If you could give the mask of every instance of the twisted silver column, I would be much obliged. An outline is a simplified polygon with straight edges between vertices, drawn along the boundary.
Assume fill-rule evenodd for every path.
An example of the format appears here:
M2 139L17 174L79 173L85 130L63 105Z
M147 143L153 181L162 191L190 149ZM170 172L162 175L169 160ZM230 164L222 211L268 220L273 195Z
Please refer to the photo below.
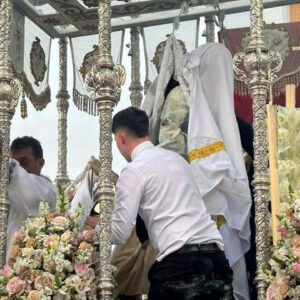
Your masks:
M206 37L206 42L215 42L215 25L213 16L207 16L205 17L206 31L205 29Z
M131 34L131 79L132 81L130 86L129 89L131 92L130 97L132 106L140 108L143 97L142 93L143 89L143 88L140 81L140 44L139 46L140 40L140 28L138 27L133 27L130 32Z
M96 197L100 204L100 229L99 237L100 241L99 272L99 291L100 299L104 300L108 300L112 299L113 291L113 283L111 261L111 224L114 196L114 187L112 179L112 135L111 131L112 123L112 113L114 107L120 99L121 86L125 81L125 70L122 66L113 64L111 53L111 5L110 0L99 0L99 6L98 10L99 18L99 58L97 63L86 76L85 81L88 90L94 94L100 117L100 174L100 180L98 193Z
M67 116L69 105L68 99L70 98L67 88L67 43L68 43L66 38L61 38L59 42L59 63L60 67L59 74L59 90L57 95L58 123L58 169L56 179L55 178L56 185L61 185L64 189L70 182L67 172Z
M2 0L0 3L0 267L4 266L6 259L6 246L7 224L7 218L9 210L8 199L9 162L10 132L10 128L11 120L16 108L21 91L21 85L19 81L13 77L12 68L10 55L11 41L12 13L12 0Z
M268 148L266 130L266 103L270 87L274 78L276 77L275 73L281 69L282 63L280 55L277 51L271 51L267 49L262 38L263 20L263 0L251 0L250 11L251 23L250 27L251 35L250 41L244 52L238 52L234 57L234 69L237 77L246 82L250 91L253 102L253 109L254 151L254 179L253 184L254 188L255 208L256 237L257 257L257 264L258 270L256 280L258 295L259 300L265 299L266 285L261 275L260 267L269 260L270 250L269 216L268 212L269 192L268 157ZM247 74L238 67L243 61Z

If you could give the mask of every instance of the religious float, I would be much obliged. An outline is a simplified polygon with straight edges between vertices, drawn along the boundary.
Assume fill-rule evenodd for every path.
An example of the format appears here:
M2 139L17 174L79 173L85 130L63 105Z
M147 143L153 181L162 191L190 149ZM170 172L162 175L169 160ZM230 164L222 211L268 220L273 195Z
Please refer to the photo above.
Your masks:
M131 83L129 88L131 104L140 108L143 98L142 90L146 94L154 77L151 71L150 59L159 43L172 33L185 44L189 52L200 45L200 24L205 24L204 36L207 42L214 42L216 38L215 25L220 26L219 39L231 52L233 60L236 115L253 126L254 140L254 187L257 264L256 289L258 299L300 299L300 267L299 161L299 124L300 78L299 49L300 9L296 0L265 0L237 1L167 0L162 1L146 0L141 1L77 0L0 0L0 123L0 251L2 299L113 299L114 283L111 260L111 218L115 191L112 175L112 154L111 125L113 111L120 98L122 86L126 80L125 71L121 64L126 29L130 29ZM7 218L9 208L7 200L7 189L9 181L9 167L8 163L11 121L20 98L21 117L26 118L28 99L36 110L43 110L51 100L49 82L50 50L52 38L59 38L59 90L57 96L58 124L58 169L55 183L66 187L71 183L67 171L67 120L70 96L67 87L67 53L69 41L73 62L73 102L77 108L99 119L99 152L98 189L94 200L99 206L101 233L79 231L80 210L77 216L70 216L61 195L56 214L50 215L42 203L38 219L29 219L15 238L15 249L13 260L7 266L5 262ZM283 24L264 24L263 19L263 9L268 8L291 5L289 9L290 19ZM227 15L250 11L250 27L230 29L223 25ZM145 58L144 75L144 88L141 82L141 57ZM270 232L270 216L269 207L270 191L272 202L272 236ZM51 268L51 260L56 260L64 272ZM163 53L153 58L153 63L158 64ZM286 97L287 108L275 107L272 104L285 104ZM50 263L41 265L39 259Z

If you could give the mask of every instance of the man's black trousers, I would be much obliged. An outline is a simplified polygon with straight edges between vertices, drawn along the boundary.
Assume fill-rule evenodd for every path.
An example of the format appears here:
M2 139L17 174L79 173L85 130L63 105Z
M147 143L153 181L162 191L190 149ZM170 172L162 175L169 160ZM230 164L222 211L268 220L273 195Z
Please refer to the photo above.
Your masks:
M216 244L207 244L205 245L186 245L177 251L165 257L162 261L154 263L149 272L150 289L149 294L149 300L233 300L232 283L232 271L225 256L223 251L220 250Z

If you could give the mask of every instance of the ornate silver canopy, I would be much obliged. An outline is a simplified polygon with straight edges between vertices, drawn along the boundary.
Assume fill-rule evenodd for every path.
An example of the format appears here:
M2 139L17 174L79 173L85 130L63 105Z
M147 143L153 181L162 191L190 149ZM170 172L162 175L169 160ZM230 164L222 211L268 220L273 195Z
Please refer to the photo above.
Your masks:
M97 6L98 0L13 0L15 7L33 21L49 35L54 38L83 36L98 33L98 17ZM172 23L173 19L178 16L178 11L185 0L163 0L159 1L155 0L123 1L111 0L112 18L112 31L116 31L135 26L148 26L162 24ZM198 0L191 3L191 8L189 12L181 17L181 20L188 20L202 16L211 15L218 11L212 7L206 7L213 2L210 0ZM226 14L231 13L249 10L250 4L248 0L219 0L220 7ZM295 3L299 2L296 0L264 0L264 8Z

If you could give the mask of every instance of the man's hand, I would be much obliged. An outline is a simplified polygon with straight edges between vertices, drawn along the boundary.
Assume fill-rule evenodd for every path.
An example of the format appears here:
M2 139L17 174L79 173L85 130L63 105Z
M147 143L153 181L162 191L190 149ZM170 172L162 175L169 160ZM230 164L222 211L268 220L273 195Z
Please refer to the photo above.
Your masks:
M87 216L86 222L85 224L90 227L95 228L98 224L100 220L99 221L99 217L97 217Z
M150 243L149 239L145 240L142 244L142 249L146 250Z
M244 154L244 158L246 167L247 173L249 172L253 163L253 159L251 157L247 152L245 156Z

